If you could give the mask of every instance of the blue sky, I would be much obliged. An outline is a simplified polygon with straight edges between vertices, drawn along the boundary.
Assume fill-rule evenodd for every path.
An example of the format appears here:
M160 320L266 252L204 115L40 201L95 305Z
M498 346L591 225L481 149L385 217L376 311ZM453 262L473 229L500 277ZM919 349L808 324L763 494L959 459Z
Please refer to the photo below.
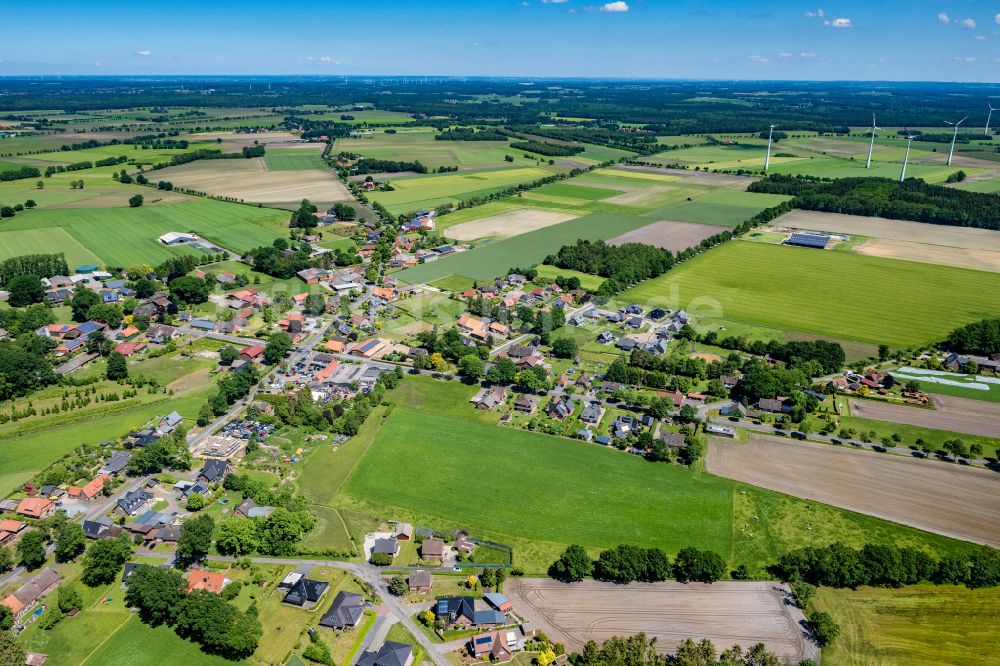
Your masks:
M10 2L3 10L5 27L0 46L0 75L49 74L394 74L755 79L1000 81L1000 3L996 0L739 1L731 0L589 0L343 1L177 0L167 3L50 0L46 3Z

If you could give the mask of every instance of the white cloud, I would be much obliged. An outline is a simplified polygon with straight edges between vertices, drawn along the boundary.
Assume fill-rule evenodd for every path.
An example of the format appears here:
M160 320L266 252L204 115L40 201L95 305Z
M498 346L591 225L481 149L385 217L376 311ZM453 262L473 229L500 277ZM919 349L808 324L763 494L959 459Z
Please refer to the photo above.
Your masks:
M966 29L973 30L976 28L976 21L971 18L967 18L960 21L959 22L962 27Z
M770 61L767 57L759 55L753 55L749 58L754 62L761 63L767 63Z
M817 54L810 52L802 52L799 54L801 58L815 58Z
M319 58L320 62L331 62L331 57L327 56L322 56Z
M994 16L994 21L998 24L1000 24L1000 13L998 13L998 14Z
M789 52L782 52L777 55L779 60L789 60L793 58L793 54Z
M956 56L954 59L955 62L964 63L975 63L977 58L967 56L963 57Z
M569 1L567 0L542 0L540 1L544 4L563 4Z
M135 53L135 55L145 57L151 56L151 51L149 50L140 50Z
M946 25L950 23L950 18L946 12L940 12L937 17L939 22Z
M833 19L832 21L825 21L824 24L830 27L837 28L849 28L853 27L851 19L849 18L838 17Z
M984 35L976 35L974 38L975 40L980 41L984 41L988 38Z
M600 7L600 11L612 13L621 13L628 12L630 8L626 1L620 0L609 2Z
M819 17L821 18L825 16L824 10L821 8L814 11L808 11L804 12L804 16L812 18L815 17Z

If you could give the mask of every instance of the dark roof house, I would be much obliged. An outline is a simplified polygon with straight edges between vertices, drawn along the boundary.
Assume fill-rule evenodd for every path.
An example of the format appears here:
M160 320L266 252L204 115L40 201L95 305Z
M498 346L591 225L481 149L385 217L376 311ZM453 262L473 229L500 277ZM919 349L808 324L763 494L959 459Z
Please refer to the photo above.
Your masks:
M363 613L363 597L358 594L341 591L335 597L330 607L319 621L321 626L337 629L343 629L347 627L353 627L357 625Z
M292 604L298 606L312 605L318 602L325 593L328 587L328 583L314 580L303 577L299 579L291 587L283 599L283 603Z
M414 660L412 646L392 641L386 641L383 645L377 652L368 650L364 651L357 660L357 666L411 666Z

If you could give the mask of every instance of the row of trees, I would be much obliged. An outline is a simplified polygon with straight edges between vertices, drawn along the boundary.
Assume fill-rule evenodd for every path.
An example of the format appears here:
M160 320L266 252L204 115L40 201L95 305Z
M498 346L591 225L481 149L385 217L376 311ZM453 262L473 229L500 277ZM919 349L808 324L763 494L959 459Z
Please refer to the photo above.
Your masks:
M746 650L736 645L719 653L711 640L706 639L696 642L690 638L679 643L672 654L663 654L658 647L656 638L649 638L643 633L627 637L613 637L600 644L593 640L588 641L581 652L570 654L569 661L573 666L667 666L783 666L784 662L766 648L763 643L756 643ZM797 666L815 666L811 660L802 660Z
M509 146L514 149L549 156L558 156L565 157L584 152L585 147L578 145L568 145L532 140L527 140L523 141L514 141Z
M851 178L832 180L813 177L772 174L766 178L751 184L747 191L789 195L793 196L791 206L801 209L908 220L933 224L1000 230L1000 197L994 194L974 192L928 184L922 180L911 178L901 183L887 178Z
M679 582L698 582L711 583L725 576L725 562L720 554L711 551L688 547L681 549L672 564L666 554L660 548L646 548L627 544L623 544L602 552L595 563L580 545L570 545L549 568L549 576L565 582L578 582L588 577L617 583L665 581L672 575Z
M841 588L855 588L862 585L894 587L928 581L940 584L960 584L972 588L994 587L1000 584L1000 551L985 547L950 554L938 562L919 549L888 544L867 544L857 550L838 541L826 546L803 547L785 554L769 570L784 581L804 581L810 584Z

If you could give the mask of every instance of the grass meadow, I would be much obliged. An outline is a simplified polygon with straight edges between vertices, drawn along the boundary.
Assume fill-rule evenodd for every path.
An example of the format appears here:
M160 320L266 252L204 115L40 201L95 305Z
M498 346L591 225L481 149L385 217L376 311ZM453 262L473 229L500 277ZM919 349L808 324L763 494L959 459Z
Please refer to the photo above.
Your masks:
M593 240L608 239L648 224L648 220L640 217L605 213L593 213L579 218L458 253L401 271L396 275L399 279L410 284L425 283L451 275L459 275L478 280L487 280L503 274L514 265L530 266L538 263L561 246L574 243L581 238Z
M905 664L915 666L949 666L956 663L965 666L983 666L996 663L995 630L1000 611L1000 588L970 590L964 587L920 585L896 589L860 588L856 590L821 588L812 604L817 609L830 613L840 626L841 632L836 642L823 650L823 663L856 666L880 666L886 664Z
M746 563L755 569L771 561L780 553L805 543L826 543L835 539L857 544L869 541L914 544L937 554L967 547L959 542L868 517L766 491L675 465L650 463L635 456L576 441L496 426L498 414L475 411L467 402L475 387L410 377L393 393L391 410L358 462L340 468L355 466L334 501L340 506L386 519L407 520L441 529L464 527L478 535L513 544L515 562L534 572L543 572L554 554L571 542L596 550L623 543L659 546L672 555L687 544L718 551L732 564Z
M280 231L287 219L287 212L204 199L189 202L136 208L45 208L21 212L14 218L5 221L0 231L0 259L32 252L66 252L69 264L90 263L124 267L143 263L156 264L176 254L197 252L190 249L169 248L158 242L156 238L169 231L195 232L227 249L242 252L258 246L268 244L281 235Z
M445 203L457 204L460 200L491 193L522 183L530 182L551 175L552 171L534 167L515 167L515 168L476 172L461 172L453 174L430 175L396 180L392 182L395 191L370 193L369 197L385 206L393 214L405 213L424 208L430 209Z
M322 170L329 169L323 161L318 150L280 149L282 150L273 150L265 154L264 159L265 165L269 171L281 171Z
M685 308L704 318L716 317L779 329L902 347L919 345L941 339L956 326L987 317L1000 309L1000 276L993 273L889 259L746 242L730 242L688 261L665 274L622 293L619 300Z

